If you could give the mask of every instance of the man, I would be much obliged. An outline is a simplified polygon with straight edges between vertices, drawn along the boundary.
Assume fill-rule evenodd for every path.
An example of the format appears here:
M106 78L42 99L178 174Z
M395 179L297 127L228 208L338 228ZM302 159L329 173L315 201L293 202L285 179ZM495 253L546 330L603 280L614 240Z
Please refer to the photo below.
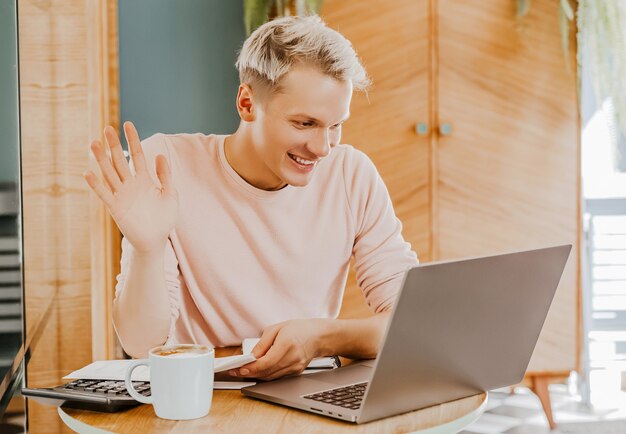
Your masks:
M281 18L262 25L245 41L237 62L241 82L235 102L241 121L236 133L224 136L196 134L155 135L141 142L131 122L123 124L135 171L126 164L116 132L109 126L104 132L111 151L110 161L98 140L90 145L108 187L89 171L84 177L105 204L124 236L121 273L118 277L113 315L116 331L127 354L143 357L149 348L166 343L206 343L216 346L240 345L242 338L262 336L253 351L258 360L230 373L234 376L270 379L301 372L314 357L338 354L354 358L375 358L404 270L417 263L417 257L403 237L387 191L372 162L361 152L340 142L342 124L348 119L353 89L364 90L370 82L349 41L314 16ZM355 259L357 281L375 315L366 319L337 320L351 256Z

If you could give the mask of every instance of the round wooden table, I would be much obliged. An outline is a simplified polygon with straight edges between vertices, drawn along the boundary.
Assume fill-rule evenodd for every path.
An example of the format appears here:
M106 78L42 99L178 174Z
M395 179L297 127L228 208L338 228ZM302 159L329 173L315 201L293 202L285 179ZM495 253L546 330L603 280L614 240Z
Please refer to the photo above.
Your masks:
M78 433L160 433L222 432L227 433L334 433L395 433L418 432L422 434L449 434L459 432L477 419L484 411L488 395L484 393L415 411L360 425L353 424L274 404L246 397L238 390L214 390L211 411L206 417L187 421L174 421L161 419L156 416L151 405L143 405L118 413L103 413L60 407L58 413L67 426ZM237 350L229 349L221 349L216 352L218 357L235 354Z

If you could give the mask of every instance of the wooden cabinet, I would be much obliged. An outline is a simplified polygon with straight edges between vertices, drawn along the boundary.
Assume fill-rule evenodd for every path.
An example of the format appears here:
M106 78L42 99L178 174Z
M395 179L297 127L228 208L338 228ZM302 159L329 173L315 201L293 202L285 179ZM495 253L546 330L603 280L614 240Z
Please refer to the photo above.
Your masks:
M533 374L564 375L578 368L579 340L579 126L576 99L576 75L569 71L562 50L557 15L558 2L547 0L534 1L530 14L521 22L516 19L514 0L471 2L456 0L400 0L392 3L381 0L362 1L328 0L320 12L327 23L351 40L375 83L368 95L354 95L351 120L345 125L342 141L362 149L373 159L389 189L397 214L404 224L404 236L413 246L422 262L488 254L569 242L575 244L528 371ZM352 278L344 300L343 317L369 314ZM570 65L574 65L575 40L571 40ZM418 123L427 124L427 133L415 131Z
M344 125L342 142L351 144L367 153L375 163L391 194L396 212L403 224L403 235L412 245L422 262L433 259L432 175L432 145L431 134L417 135L415 129L417 123L423 123L430 127L433 123L431 74L431 45L430 6L427 1L401 0L392 4L381 0L354 2L347 0L328 0L320 13L327 24L341 32L352 42L374 82L372 90L367 94L355 93L351 109L351 119ZM345 295L341 317L360 317L372 314L355 284L354 274L351 272Z

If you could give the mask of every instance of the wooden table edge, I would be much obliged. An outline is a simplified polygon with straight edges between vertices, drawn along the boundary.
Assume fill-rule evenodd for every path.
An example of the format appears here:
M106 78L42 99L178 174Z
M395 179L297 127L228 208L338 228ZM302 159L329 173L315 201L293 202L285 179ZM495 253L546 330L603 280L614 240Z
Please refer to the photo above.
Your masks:
M393 423L392 419L420 412L432 411L438 408L437 414L441 415L448 406L468 400L474 399L480 396L482 399L477 400L475 406L468 412L441 423L409 432L421 434L441 434L455 433L461 431L479 418L485 410L488 402L488 392L483 393L440 404L425 408L360 425L332 419L290 408L278 406L296 414L312 415L315 419L319 418L321 421L330 420L342 425L337 427L337 431L352 432L361 432L368 431L368 427L384 421L388 423ZM93 434L109 434L113 432L90 424L91 418L101 421L109 416L113 419L123 417L123 413L115 413L107 414L61 407L58 407L58 413L63 422L70 428L78 433ZM398 427L407 426L406 421L398 423ZM183 424L189 421L181 421L176 424ZM324 424L319 424L321 430ZM139 422L141 416L137 416ZM278 404L267 404L273 406Z

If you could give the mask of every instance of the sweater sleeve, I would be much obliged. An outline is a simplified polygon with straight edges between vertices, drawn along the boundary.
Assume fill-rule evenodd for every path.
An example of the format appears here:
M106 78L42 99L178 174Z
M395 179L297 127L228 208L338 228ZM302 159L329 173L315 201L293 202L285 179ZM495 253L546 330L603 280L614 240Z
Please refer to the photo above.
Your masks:
M171 317L170 328L168 334L168 342L172 335L179 315L179 309L181 298L181 290L180 273L178 265L178 261L170 239L169 238L165 246L164 257L164 271L169 300ZM156 156L162 153L170 161L164 134L156 134L142 141L142 146L148 171L154 182L159 185L155 164ZM132 264L133 248L132 244L124 237L121 243L121 270L116 279L115 294L116 299L125 288L126 277ZM131 161L131 173L135 173L134 167ZM146 307L149 307L149 300L146 300Z
M170 307L170 328L168 334L168 340L172 336L176 322L179 316L179 309L181 297L181 286L179 274L178 262L170 240L168 239L165 249L164 256L164 272ZM117 298L125 288L126 276L132 264L130 259L134 248L126 238L123 238L121 244L122 248L121 261L121 270L117 277L117 281L115 289L115 298ZM145 308L149 308L150 301L146 300Z
M354 223L355 235L353 252L357 283L364 295L368 305L376 314L391 308L399 291L405 271L418 263L418 259L410 244L402 238L402 224L395 214L387 188L371 160L362 152L350 147L344 162L344 176L349 203Z

